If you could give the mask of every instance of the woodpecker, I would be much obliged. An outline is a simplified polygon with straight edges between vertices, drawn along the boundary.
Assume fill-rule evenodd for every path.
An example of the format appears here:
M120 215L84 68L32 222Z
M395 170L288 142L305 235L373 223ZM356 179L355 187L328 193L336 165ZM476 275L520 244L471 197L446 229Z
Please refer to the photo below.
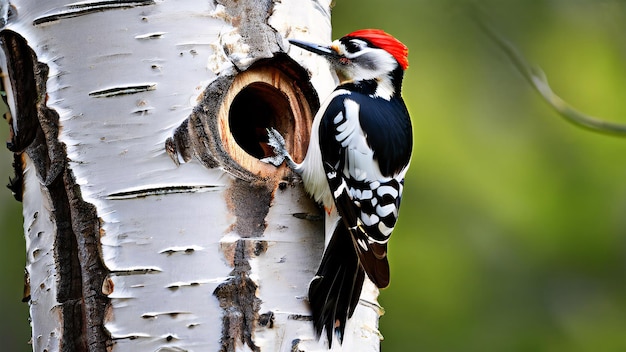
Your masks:
M379 288L388 287L390 274L387 256L387 245L397 220L405 177L410 161L412 146L412 129L410 117L401 95L401 88L404 72L408 67L408 48L398 40L381 30L366 29L353 32L325 46L292 39L291 44L326 58L336 73L340 83L322 105L314 119L307 153L302 163L296 163L287 152L283 137L274 129L268 129L269 144L274 150L274 156L262 160L278 166L286 161L287 165L301 176L305 189L318 202L322 203L327 212L327 226L332 234L318 270L310 284L308 293L316 335L319 339L324 329L331 348L333 331L342 343L346 321L352 316L358 303L365 275Z

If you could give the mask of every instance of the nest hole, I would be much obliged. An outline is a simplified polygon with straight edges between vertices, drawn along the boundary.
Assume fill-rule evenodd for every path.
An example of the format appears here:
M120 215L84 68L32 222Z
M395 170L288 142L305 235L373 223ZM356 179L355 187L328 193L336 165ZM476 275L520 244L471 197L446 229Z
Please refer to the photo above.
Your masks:
M276 88L266 83L257 82L249 85L241 90L234 98L229 111L229 123L230 131L235 141L243 150L254 158L260 159L274 155L273 150L268 145L267 129L271 127L277 130L284 135L290 132L294 118L287 97Z
M255 175L265 178L281 178L289 172L284 165L278 168L274 166L260 161L260 159L274 155L273 149L268 145L267 128L274 128L284 137L287 150L295 161L299 162L303 160L307 150L310 133L310 128L313 119L309 99L299 87L310 84L307 77L297 76L271 65L256 66L239 74L232 83L220 109L219 117L220 134L225 150L235 162Z

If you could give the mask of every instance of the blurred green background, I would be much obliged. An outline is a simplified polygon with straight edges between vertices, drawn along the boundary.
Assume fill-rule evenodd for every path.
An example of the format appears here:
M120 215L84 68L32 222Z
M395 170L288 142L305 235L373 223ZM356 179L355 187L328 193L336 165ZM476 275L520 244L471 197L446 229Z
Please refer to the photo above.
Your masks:
M415 147L398 226L390 245L393 284L380 295L386 314L382 317L383 351L574 351L626 351L626 139L590 133L567 124L531 90L500 50L481 33L466 15L464 0L337 0L333 13L334 39L358 28L381 28L400 38L410 49L410 66L405 79L404 96L414 121ZM626 125L626 1L572 0L479 1L479 4L498 29L522 50L528 60L544 68L555 91L581 111ZM0 225L3 244L0 248L0 315L0 340L7 351L26 351L29 332L26 304L21 303L24 257L20 206L6 189L0 195ZM11 172L9 151L0 151L0 180L7 181ZM9 127L0 122L0 135L7 136Z

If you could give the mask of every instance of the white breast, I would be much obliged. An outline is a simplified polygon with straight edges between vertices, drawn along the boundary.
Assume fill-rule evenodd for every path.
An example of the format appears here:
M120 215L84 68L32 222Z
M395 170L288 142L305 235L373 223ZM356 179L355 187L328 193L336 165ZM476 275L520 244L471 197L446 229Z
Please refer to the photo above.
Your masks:
M298 170L301 174L305 189L318 203L322 203L328 210L334 207L334 200L330 191L324 170L321 152L319 144L319 128L322 117L332 99L340 95L350 94L349 90L336 90L325 100L315 117L312 125L310 141L306 156L302 163L298 165Z

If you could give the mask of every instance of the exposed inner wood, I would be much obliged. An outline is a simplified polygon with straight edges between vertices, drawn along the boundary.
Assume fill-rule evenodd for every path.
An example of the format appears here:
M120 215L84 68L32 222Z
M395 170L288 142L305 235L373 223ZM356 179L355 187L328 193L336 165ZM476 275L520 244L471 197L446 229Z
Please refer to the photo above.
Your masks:
M279 178L286 175L288 171L284 165L277 171L275 167L260 161L264 157L270 156L273 152L267 144L267 128L272 127L279 131L285 139L286 146L292 156L297 162L302 161L306 153L309 139L309 130L313 117L305 96L293 79L275 67L267 66L253 68L238 75L235 79L222 102L218 115L219 136L225 149L233 159L244 168L256 175L269 178Z

